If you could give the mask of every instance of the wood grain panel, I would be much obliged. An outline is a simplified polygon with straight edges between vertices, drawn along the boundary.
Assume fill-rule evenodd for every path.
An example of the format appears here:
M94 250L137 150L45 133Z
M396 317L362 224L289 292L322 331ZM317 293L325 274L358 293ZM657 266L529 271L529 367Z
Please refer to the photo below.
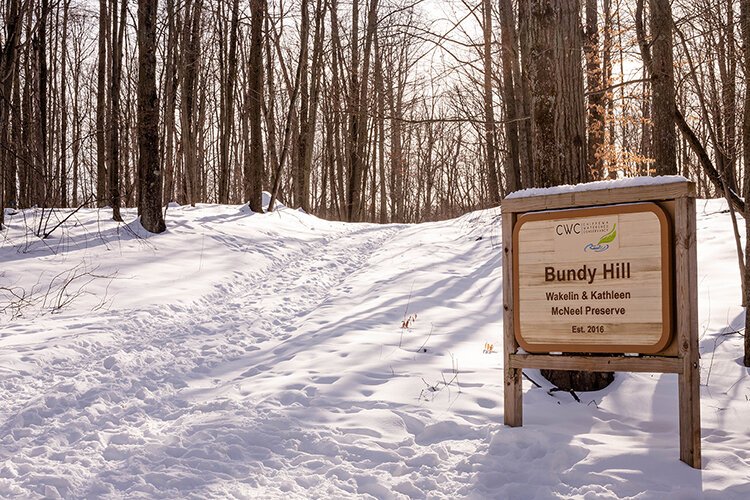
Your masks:
M517 341L527 352L597 352L654 354L665 348L671 339L672 328L671 257L671 234L670 217L655 203L631 204L592 208L540 212L520 215L513 232L514 260L513 268L515 331Z

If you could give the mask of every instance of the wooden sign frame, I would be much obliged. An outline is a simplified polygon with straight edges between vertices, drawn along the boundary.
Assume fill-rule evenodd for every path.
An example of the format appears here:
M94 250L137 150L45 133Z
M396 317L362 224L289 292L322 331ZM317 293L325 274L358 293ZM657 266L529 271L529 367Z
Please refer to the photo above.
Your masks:
M652 184L636 187L607 188L607 183L601 183L602 188L589 190L505 199L502 203L504 335L504 424L513 427L522 426L523 419L522 398L522 368L594 371L598 372L612 371L633 372L672 373L678 374L680 460L694 468L701 468L701 448L698 329L696 228L695 205L695 185L688 181L677 181L669 183ZM669 209L672 220L673 255L671 260L673 275L670 297L672 304L674 332L673 347L655 355L641 355L637 356L557 355L518 353L519 345L515 336L515 297L513 267L514 258L513 235L520 215L547 210L599 207L640 202L652 202Z

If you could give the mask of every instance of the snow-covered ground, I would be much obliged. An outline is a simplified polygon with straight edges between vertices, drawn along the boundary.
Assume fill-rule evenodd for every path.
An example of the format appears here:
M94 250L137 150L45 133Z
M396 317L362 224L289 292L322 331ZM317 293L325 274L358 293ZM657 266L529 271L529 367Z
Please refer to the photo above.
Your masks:
M46 222L33 210L6 216L11 229L0 234L0 372L0 498L303 498L676 498L749 498L750 486L750 372L741 365L743 313L731 227L721 201L698 202L703 471L694 470L679 461L676 376L621 373L605 391L581 394L581 403L564 393L551 394L537 371L525 372L544 388L524 382L524 428L503 427L500 210L478 211L450 221L415 225L376 225L329 222L289 209L261 215L236 206L171 207L167 213L168 233L151 237L139 227L133 211L124 211L127 226L108 221L108 211L80 211L44 241L26 232ZM46 225L50 230L62 214L53 214Z

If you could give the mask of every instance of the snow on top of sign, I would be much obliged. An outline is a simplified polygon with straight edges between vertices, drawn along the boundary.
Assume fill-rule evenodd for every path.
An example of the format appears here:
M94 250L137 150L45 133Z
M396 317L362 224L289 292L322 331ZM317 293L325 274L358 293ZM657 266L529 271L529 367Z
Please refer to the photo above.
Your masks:
M563 185L545 188L529 188L513 192L507 195L506 199L522 198L535 196L552 195L576 192L592 191L630 187L637 187L684 182L689 181L685 177L677 175L649 177L651 176L632 177L628 177L615 180L605 180L579 184L575 185Z

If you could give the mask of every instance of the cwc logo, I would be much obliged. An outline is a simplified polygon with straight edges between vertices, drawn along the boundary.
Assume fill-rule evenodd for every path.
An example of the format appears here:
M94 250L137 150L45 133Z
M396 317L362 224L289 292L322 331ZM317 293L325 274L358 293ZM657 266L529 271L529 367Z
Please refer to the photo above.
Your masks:
M555 229L556 234L559 236L574 234L581 234L581 223L575 223L573 224L558 224Z
M589 243L584 247L584 251L602 252L606 251L609 247L609 243L613 242L617 235L616 228L616 223L612 230L600 239L597 244Z

